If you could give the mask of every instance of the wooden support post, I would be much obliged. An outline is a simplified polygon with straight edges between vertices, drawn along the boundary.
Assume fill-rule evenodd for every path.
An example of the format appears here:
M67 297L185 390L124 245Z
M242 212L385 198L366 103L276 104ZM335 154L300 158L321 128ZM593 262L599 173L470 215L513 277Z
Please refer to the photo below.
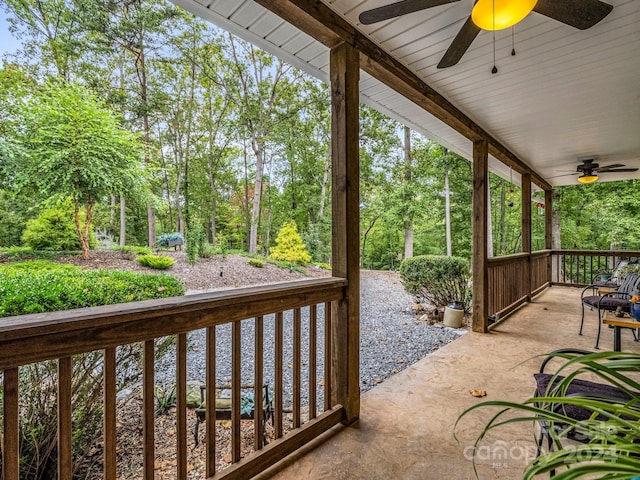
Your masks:
M553 204L552 200L553 196L553 190L547 189L545 192L545 250L552 250L553 215ZM547 263L547 280L551 285L552 277L552 269L553 255L549 255Z
M523 173L521 177L521 196L522 212L521 216L522 248L522 252L529 254L525 264L525 272L523 272L524 282L524 290L526 293L527 301L530 301L532 288L531 273L531 257L532 245L531 222L531 175L528 173Z
M473 188L472 207L473 211L472 222L473 239L472 246L472 274L473 284L472 289L473 331L484 333L488 332L488 230L488 207L487 202L489 185L488 174L488 144L486 140L474 141L473 148Z
M331 152L332 156L332 276L348 279L344 298L334 304L333 326L332 331L334 351L332 355L335 386L335 402L343 405L345 409L344 424L350 424L358 419L360 406L359 369L359 319L360 311L359 296L359 148L359 53L345 42L333 47L330 53L330 69L332 112Z

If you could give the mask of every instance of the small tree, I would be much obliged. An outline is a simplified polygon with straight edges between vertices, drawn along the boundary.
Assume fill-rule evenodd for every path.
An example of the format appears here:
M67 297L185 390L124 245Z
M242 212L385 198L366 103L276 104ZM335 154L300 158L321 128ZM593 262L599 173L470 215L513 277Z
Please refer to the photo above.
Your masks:
M79 250L81 247L77 234L73 216L74 207L68 199L64 201L60 201L54 206L44 209L37 218L32 219L27 222L26 227L22 235L22 240L25 245L35 250L51 250L60 251ZM84 212L80 212L80 222L84 222L86 217ZM93 235L90 239L90 245L92 246L96 243Z
M16 162L18 187L35 186L45 196L51 198L70 198L73 204L75 227L83 252L83 257L87 259L89 252L90 227L94 205L107 195L128 192L143 184L144 175L141 166L141 147L134 135L121 127L116 116L86 88L74 84L52 83L39 90L26 104L22 114L24 127L20 138L25 153L23 161ZM85 219L81 217L81 210L85 210Z
M306 248L299 233L295 222L290 221L283 224L276 238L276 245L271 250L270 257L279 260L292 262L300 264L305 264L311 262L311 257Z

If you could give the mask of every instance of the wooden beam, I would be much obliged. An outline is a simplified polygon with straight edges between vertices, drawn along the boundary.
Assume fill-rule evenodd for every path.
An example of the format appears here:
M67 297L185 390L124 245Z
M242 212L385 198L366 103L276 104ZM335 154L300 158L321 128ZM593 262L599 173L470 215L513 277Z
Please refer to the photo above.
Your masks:
M314 0L254 0L259 4L269 10L330 48L334 47L340 42L345 42L360 52L360 63L363 70L421 107L472 141L484 139L488 142L490 154L519 173L531 173L532 181L544 189L551 187L543 178L487 132L405 66L352 25L345 19L322 2Z
M528 173L524 173L521 179L521 222L522 244L522 252L529 254L525 266L524 279L525 283L524 288L529 302L531 298L531 258L530 256L532 248L531 215L531 175Z
M360 406L359 371L359 315L360 311L359 274L359 61L358 52L346 43L342 43L331 50L330 62L332 131L331 136L332 162L332 267L334 276L348 279L344 297L334 304L333 329L335 393L337 402L346 408L343 423L350 424L358 419Z
M488 332L488 247L488 207L487 203L489 183L488 178L488 145L486 140L480 140L473 143L473 160L472 235L473 239L472 244L472 309L473 331L484 333Z

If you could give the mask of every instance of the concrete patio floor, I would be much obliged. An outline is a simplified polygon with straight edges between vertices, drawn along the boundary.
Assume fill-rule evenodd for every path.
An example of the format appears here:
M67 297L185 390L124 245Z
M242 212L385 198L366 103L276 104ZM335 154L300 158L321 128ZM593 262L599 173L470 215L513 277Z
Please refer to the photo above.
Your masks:
M491 334L469 333L362 395L360 421L349 427L336 427L292 457L282 462L260 477L281 480L320 479L350 480L397 479L448 479L463 480L475 478L470 451L479 433L495 410L486 409L473 412L463 419L456 429L457 441L454 437L454 425L461 412L482 400L504 400L520 401L530 397L534 388L533 375L539 368L540 360L532 357L560 348L569 347L593 349L597 329L595 312L586 312L585 336L577 336L580 319L580 289L552 287L494 328ZM484 440L476 462L479 479L517 479L522 477L523 468L535 452L534 429L528 424L517 424L494 432ZM630 331L624 330L622 336L622 350L640 352L640 344L634 342ZM603 349L613 349L613 329L603 328L601 343ZM487 392L485 399L478 399L470 395L471 389L481 389Z

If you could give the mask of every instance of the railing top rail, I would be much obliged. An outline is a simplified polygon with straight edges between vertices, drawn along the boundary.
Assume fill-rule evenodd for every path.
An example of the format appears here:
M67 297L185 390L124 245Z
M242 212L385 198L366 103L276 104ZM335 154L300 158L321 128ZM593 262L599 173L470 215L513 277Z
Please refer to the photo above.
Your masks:
M529 257L529 253L525 252L521 253L518 253L507 255L489 258L488 261L490 265L497 264L510 263L511 261L525 259Z
M243 288L177 297L40 314L25 315L0 319L0 369L7 368L64 356L191 331L197 329L338 299L342 297L346 279L330 277Z
M590 250L568 249L556 249L552 250L552 255L592 255L612 257L629 257L640 256L640 251L634 250Z
M543 250L533 251L531 254L532 257L540 257L549 256L552 254L552 250L548 249Z

